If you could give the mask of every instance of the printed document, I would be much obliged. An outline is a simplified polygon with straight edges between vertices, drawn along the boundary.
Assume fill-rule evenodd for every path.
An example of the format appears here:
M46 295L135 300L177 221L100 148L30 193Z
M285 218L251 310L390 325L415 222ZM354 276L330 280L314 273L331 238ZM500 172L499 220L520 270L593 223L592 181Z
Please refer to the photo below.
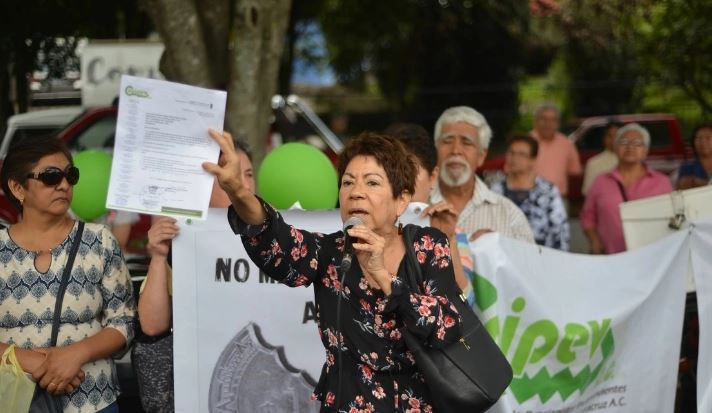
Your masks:
M121 84L115 142L111 175L107 200L107 208L180 218L206 219L214 177L202 169L202 163L207 161L217 163L220 151L218 144L209 137L208 127L222 132L226 105L226 92L201 88L165 81L123 75Z

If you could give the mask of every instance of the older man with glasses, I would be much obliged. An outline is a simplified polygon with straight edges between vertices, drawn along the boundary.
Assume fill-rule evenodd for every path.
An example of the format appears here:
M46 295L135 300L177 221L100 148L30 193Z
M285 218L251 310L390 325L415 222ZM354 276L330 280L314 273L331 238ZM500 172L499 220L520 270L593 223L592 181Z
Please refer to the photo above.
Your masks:
M624 202L665 194L672 191L672 184L667 176L649 168L645 163L650 143L650 133L636 122L620 128L616 134L615 151L618 158L618 167L597 177L590 188L580 215L581 224L590 242L591 252L597 254L622 252L626 250L619 205Z

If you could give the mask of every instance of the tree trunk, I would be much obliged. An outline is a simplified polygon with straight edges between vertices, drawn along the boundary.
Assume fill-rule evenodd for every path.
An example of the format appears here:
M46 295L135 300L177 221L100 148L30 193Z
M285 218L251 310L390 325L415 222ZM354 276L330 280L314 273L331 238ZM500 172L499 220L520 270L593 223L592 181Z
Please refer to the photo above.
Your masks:
M228 95L225 129L246 140L253 151L255 162L259 163L264 156L271 114L271 98L276 91L280 61L292 0L147 0L145 8L152 18L164 42L166 48L161 59L161 71L167 79L199 86L227 89Z
M271 98L276 90L281 55L284 43L284 36L288 21L291 0L243 0L238 2L233 18L232 31L230 40L228 98L228 112L226 123L228 130L244 138L252 149L255 160L259 163L264 156L269 127L269 122L272 115Z
M202 87L216 87L211 75L210 65L214 63L209 58L201 23L197 10L197 2L190 0L146 0L146 10L150 15L165 44L165 50L161 60L160 70L167 79Z

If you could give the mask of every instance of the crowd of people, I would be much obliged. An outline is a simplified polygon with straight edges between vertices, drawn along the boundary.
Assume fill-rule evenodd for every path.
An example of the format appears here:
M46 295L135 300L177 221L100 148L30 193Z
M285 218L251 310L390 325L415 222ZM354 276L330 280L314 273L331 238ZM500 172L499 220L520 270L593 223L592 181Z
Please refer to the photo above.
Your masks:
M435 123L432 137L422 125L394 124L382 134L366 132L348 140L339 160L339 209L343 220L357 216L361 223L326 236L292 228L256 191L249 150L225 132L210 131L210 136L222 147L218 164L204 163L204 168L216 176L209 206L228 209L227 223L242 240L248 254L265 273L289 286L313 285L319 312L317 326L328 356L314 394L325 412L347 408L400 412L414 402L428 412L431 396L401 336L403 328L433 346L443 346L459 339L460 318L442 287L454 282L472 303L473 264L468 243L489 232L565 251L571 246L566 197L570 177L583 174L585 199L580 220L594 254L626 251L619 211L620 203L712 183L712 124L701 124L692 135L695 159L681 166L675 182L645 164L651 134L639 124L608 124L604 137L605 151L590 160L583 169L575 145L559 131L561 115L555 106L545 105L537 109L532 132L512 135L506 142L504 171L487 185L477 174L487 156L493 132L482 113L464 105L446 109ZM22 221L0 232L0 309L0 352L15 344L20 364L44 390L58 397L66 412L116 412L118 392L111 355L132 343L136 317L144 337L162 337L172 329L171 243L180 230L172 218L155 218L148 234L149 267L137 304L121 251L121 244L103 224L80 225L69 213L73 187L80 177L69 152L57 139L13 147L4 162L1 176L3 189L22 212ZM148 363L155 381L141 382L142 403L147 411L172 411L172 366ZM404 245L398 223L409 202L425 202L430 226L420 230L413 245ZM71 271L56 344L51 346L53 308L63 271L77 237L81 242ZM409 290L404 258L409 247L417 254L425 282L421 291ZM338 273L346 237L352 237L356 263L346 274ZM343 317L337 318L340 300L361 303L359 308L344 304ZM300 254L286 258L295 247Z

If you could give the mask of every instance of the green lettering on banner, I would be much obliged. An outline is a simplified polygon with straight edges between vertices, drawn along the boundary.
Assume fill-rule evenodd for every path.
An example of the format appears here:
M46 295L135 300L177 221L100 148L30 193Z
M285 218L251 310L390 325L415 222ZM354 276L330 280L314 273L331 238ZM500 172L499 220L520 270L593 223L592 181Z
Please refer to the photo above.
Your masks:
M588 341L589 336L588 331L584 326L574 323L570 323L565 326L565 335L560 344L557 351L557 359L563 364L567 364L573 362L576 358L576 353L571 349L574 347L580 347L585 345Z
M508 353L519 322L520 317L506 316L504 324L500 347L503 353L507 354ZM526 306L526 302L521 296L513 301L511 308L514 313L521 313Z
M524 332L511 363L515 376L522 373L526 364L532 364L540 361L553 349L557 342L558 338L558 330L555 324L548 320L540 320L528 326ZM535 347L536 342L541 343Z
M522 403L538 395L544 404L558 393L564 402L577 391L582 393L599 377L599 381L612 378L612 365L603 378L601 374L614 352L614 339L610 319L587 321L583 323L568 322L562 328L550 320L538 320L528 324L522 323L522 315L526 308L526 301L524 297L516 297L511 304L511 312L502 318L502 314L492 316L483 323L488 332L498 344L511 363L514 375L510 389L517 402ZM498 290L490 281L475 273L473 281L477 307L483 312L493 306L498 300ZM546 366L540 367L535 375L531 376L525 371L532 371L532 367L549 357L564 365L575 363L580 366L582 361L590 363L599 348L601 357L595 365L585 365L574 375L570 367L565 367L557 372L550 372Z

